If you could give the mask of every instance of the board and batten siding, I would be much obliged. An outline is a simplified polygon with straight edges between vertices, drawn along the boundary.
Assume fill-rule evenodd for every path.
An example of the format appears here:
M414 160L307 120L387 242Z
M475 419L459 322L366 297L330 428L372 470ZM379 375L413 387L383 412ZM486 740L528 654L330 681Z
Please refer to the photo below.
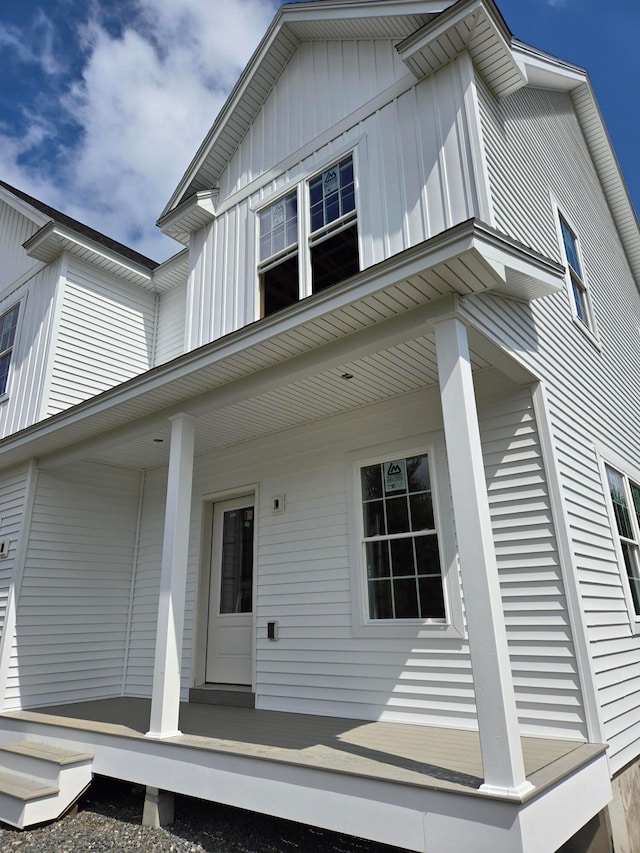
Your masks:
M419 84L412 80L358 110L364 102L397 78L392 60L377 84L375 76L353 86L337 85L335 104L316 110L316 94L331 90L333 75L347 74L346 80L358 79L370 67L387 67L374 58L396 52L391 44L351 42L347 44L322 44L322 51L333 51L344 65L318 63L318 73L328 75L322 86L306 73L296 73L298 61L312 68L321 45L302 43L222 177L216 220L192 235L189 289L187 299L187 349L198 347L257 319L257 210L353 149L356 167L358 231L360 243L360 266L364 269L480 213L469 122L465 98L471 80L468 58L463 56ZM269 105L277 103L286 109L280 93L295 91L288 120ZM298 123L294 116L303 107L314 115L313 121ZM316 144L303 145L302 132L311 140L320 135ZM356 58L371 54L367 63Z
M4 437L39 420L41 415L46 378L45 373L50 360L55 313L56 297L60 275L60 262L55 262L25 280L15 289L8 292L0 302L0 314L9 309L19 302L20 306L16 333L7 384L7 395L0 403L0 435Z
M50 416L147 370L152 366L155 328L155 296L70 257L64 280L46 404L45 416Z
M511 349L546 383L550 423L558 462L559 478L568 519L574 569L577 573L600 706L604 736L608 743L612 770L617 772L640 753L640 667L640 637L632 633L624 597L623 569L618 564L608 512L606 486L601 480L596 446L638 467L640 424L640 349L637 345L640 314L640 297L568 94L526 88L498 102L480 85L480 104L496 226L548 256L561 259L552 196L577 231L581 244L583 270L588 284L597 326L597 341L587 335L572 315L568 291L526 304L489 295L465 299L465 311L487 334Z
M39 226L5 202L0 199L0 294L7 287L17 280L33 266L35 262L27 255L22 245L37 231Z
M208 554L199 556L204 503L211 495L249 492L258 484L257 535L257 704L260 708L463 727L476 726L472 671L467 642L460 639L412 639L354 636L352 625L352 591L347 478L354 475L350 454L377 455L379 446L415 438L414 448L424 446L426 433L442 430L438 390L433 388L213 453L196 458L183 664L183 697L193 682L197 646L195 626L200 565L208 563ZM584 737L584 723L541 459L529 390L514 389L495 377L487 398L480 406L489 490L520 717L524 732L559 737ZM128 694L150 696L162 543L163 485L166 469L147 473L126 687ZM266 622L273 619L279 622L279 640L274 643L266 639ZM272 495L285 495L284 514L271 513ZM527 564L519 569L523 548L528 552ZM444 512L450 508L450 497L443 495Z
M136 471L88 463L79 463L63 471L40 471L33 510L8 679L6 707L36 707L58 702L70 702L119 695L121 691L133 569L140 476Z
M0 540L8 541L9 545L7 557L0 559L0 639L4 634L5 622L10 594L14 578L17 544L23 529L23 515L26 493L28 474L28 469L25 465L5 473L0 481Z
M185 349L186 284L185 282L158 296L158 314L155 345L154 366L167 362L184 353Z

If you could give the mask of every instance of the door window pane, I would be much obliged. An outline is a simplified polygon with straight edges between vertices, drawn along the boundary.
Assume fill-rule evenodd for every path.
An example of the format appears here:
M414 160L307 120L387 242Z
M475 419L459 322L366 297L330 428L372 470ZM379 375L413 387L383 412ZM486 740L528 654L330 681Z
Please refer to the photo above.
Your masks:
M250 507L225 511L223 519L223 531L221 573L220 614L243 613L250 613L252 609L253 565L253 542L254 508Z

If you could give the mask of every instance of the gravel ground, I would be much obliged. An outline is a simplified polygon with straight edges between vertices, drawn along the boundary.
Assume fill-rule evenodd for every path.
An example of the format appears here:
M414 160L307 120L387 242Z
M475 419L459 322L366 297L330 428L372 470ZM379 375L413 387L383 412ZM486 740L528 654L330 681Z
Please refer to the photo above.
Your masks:
M97 776L88 792L79 804L78 813L55 823L23 832L0 826L0 851L23 853L111 853L119 851L142 853L401 853L399 849L364 841L299 824L190 798L176 796L174 825L160 829L150 829L141 826L144 793L141 788Z

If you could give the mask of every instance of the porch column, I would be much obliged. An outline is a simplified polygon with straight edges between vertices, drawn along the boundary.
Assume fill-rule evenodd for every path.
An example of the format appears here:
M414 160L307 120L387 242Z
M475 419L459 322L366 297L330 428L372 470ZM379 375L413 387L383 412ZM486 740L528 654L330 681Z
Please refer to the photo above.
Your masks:
M526 779L521 745L494 546L466 328L457 317L451 315L434 321L437 358L447 454L450 473L453 507L463 589L484 775L483 791L521 795L533 787Z
M178 727L180 694L180 677L185 600L193 467L195 426L194 418L184 413L171 418L171 438L165 516L153 686L149 731L146 736L158 738L170 737L180 734Z

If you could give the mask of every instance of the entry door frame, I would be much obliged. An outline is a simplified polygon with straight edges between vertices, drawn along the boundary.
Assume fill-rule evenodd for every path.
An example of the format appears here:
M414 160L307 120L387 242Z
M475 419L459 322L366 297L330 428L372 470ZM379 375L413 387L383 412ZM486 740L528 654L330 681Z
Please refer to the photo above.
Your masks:
M206 685L205 675L208 629L209 604L211 581L211 559L213 543L213 523L214 505L225 501L246 498L254 504L254 549L252 637L251 688L255 692L256 676L256 635L257 599L257 581L258 567L257 558L259 507L259 497L258 484L247 485L202 496L201 529L201 538L198 580L196 587L195 618L192 687L202 687Z

